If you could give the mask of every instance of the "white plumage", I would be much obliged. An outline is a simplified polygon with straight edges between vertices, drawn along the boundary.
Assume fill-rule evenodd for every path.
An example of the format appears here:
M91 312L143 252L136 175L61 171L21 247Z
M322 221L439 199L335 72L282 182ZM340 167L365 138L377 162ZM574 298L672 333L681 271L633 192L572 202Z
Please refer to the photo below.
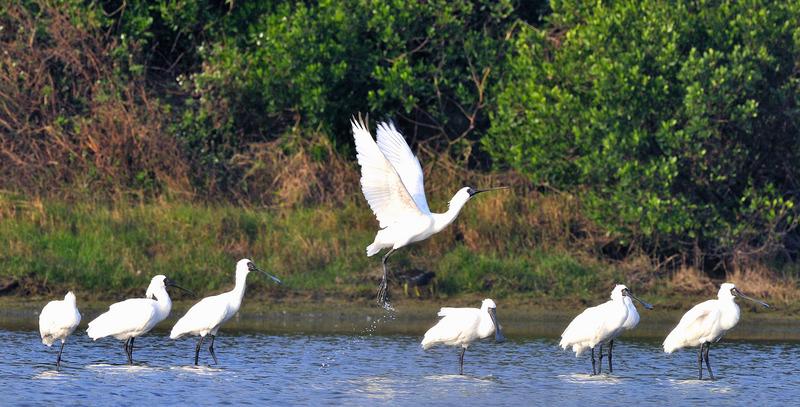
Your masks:
M361 187L367 202L378 220L381 230L377 233L373 242L366 249L367 255L372 256L384 249L391 249L383 258L383 276L378 294L378 302L389 308L388 301L386 260L396 250L409 244L423 240L440 231L452 222L469 199L476 194L487 190L477 190L467 187L462 188L452 197L447 213L431 213L425 196L423 172L418 160L409 147L402 135L398 132L393 123L384 122L377 125L377 142L373 138L363 120L353 118L351 122L357 154L357 159L361 168Z
M623 331L628 331L634 329L638 324L640 320L640 317L633 301L629 296L625 296L623 299L628 310L628 315L623 325ZM652 309L652 306L648 307L648 305L643 304L647 309Z
M89 323L87 331L88 336L95 340L108 336L121 340L125 340L125 349L128 359L128 363L132 363L133 343L135 338L148 332L169 315L172 303L166 289L167 286L178 286L162 275L158 275L152 278L146 293L146 298L140 298L130 299L110 305L109 310L99 316Z
M635 328L638 324L640 320L639 314L633 301L635 300L641 303L648 310L654 309L652 305L634 296L632 292L628 289L627 295L622 298L628 310L628 315L622 327L615 337L611 338L608 343L608 358L609 372L613 374L613 365L612 361L613 355L614 340L620 335ZM603 356L602 351L602 345L601 347L600 358L601 364ZM601 370L602 366L601 367L597 370Z
M474 308L453 308L447 307L441 308L438 314L442 319L426 332L421 343L422 348L427 350L433 346L440 344L451 346L462 346L462 351L460 357L460 370L463 375L463 360L465 351L473 342L490 336L494 333L496 342L501 342L505 340L502 330L496 316L496 305L492 299L485 299L480 309Z
M214 351L214 340L220 326L236 314L240 307L244 295L247 275L252 271L262 272L278 283L281 283L279 279L259 269L249 259L243 259L237 262L236 269L235 287L230 291L217 295L204 298L189 309L185 315L178 320L171 331L170 338L176 339L186 335L199 335L200 339L196 347L195 364L198 365L199 352L205 336L211 334L212 340L209 350L216 364L217 360Z
M39 330L43 345L51 346L57 340L61 340L61 346L57 358L57 367L60 367L60 363L63 350L66 339L76 328L80 322L81 316L77 308L75 295L70 291L65 295L64 300L57 300L49 302L42 310L39 316Z
M560 346L564 349L571 347L577 357L587 350L591 349L593 374L600 373L602 367L596 370L595 363L594 348L600 345L600 361L602 365L602 345L608 343L621 334L627 326L634 327L638 322L638 313L629 319L629 307L625 300L627 296L637 300L625 285L616 285L611 294L611 300L597 306L588 308L572 320L561 336ZM647 307L652 307L648 304L641 302Z
M699 378L702 379L702 362L704 358L709 372L709 376L713 379L713 373L710 366L708 355L710 344L718 341L731 329L738 323L740 316L740 309L734 300L737 296L760 304L765 307L770 307L765 303L742 294L732 283L723 283L718 293L718 299L705 301L695 306L685 313L678 324L665 339L663 346L665 352L670 353L685 347L701 346L698 357L699 367Z

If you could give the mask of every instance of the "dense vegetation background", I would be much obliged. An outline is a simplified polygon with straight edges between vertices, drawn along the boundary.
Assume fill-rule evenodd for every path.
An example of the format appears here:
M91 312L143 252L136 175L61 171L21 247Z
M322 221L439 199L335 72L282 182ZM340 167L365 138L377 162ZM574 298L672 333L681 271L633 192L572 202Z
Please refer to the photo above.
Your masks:
M233 260L248 255L288 280L287 288L268 288L273 296L334 294L370 298L379 264L362 254L377 227L360 193L348 119L358 111L395 120L423 162L432 208L439 209L462 184L510 184L513 192L475 199L451 230L395 259L398 278L413 266L437 271L444 296L469 292L525 298L532 292L552 297L599 298L615 280L665 296L675 292L706 293L717 278L744 282L749 290L788 302L797 299L798 216L800 136L800 3L763 1L427 1L357 0L290 2L275 1L145 0L100 1L0 0L0 272L9 290L25 293L71 287L140 290L144 277L161 271L211 291L229 283Z

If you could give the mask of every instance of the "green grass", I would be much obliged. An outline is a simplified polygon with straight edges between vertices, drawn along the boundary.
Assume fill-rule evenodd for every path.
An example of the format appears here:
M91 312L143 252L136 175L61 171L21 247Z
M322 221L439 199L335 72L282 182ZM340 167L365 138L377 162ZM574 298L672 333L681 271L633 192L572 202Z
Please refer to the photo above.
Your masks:
M336 206L249 209L232 206L161 202L105 205L98 204L13 200L0 194L0 285L16 279L23 287L16 294L59 295L70 288L85 298L118 298L124 295L142 294L151 276L162 273L202 296L232 287L235 261L246 256L285 282L279 287L263 277L251 276L248 287L251 296L266 298L307 299L372 300L381 271L380 256L365 257L365 247L372 241L377 225L367 205L353 203ZM497 217L508 204L525 209L519 198L512 197L478 201L467 207L463 216L441 234L400 251L390 259L390 270L399 275L414 267L436 272L440 298L450 301L455 297L469 299L490 297L528 303L569 302L595 303L606 298L614 284L628 282L644 297L666 304L681 304L712 295L713 285L705 292L685 293L674 290L668 278L659 279L652 274L624 272L636 268L621 262L607 262L584 251L540 241L541 230L524 223L525 216ZM402 296L401 284L394 283L395 296Z
M2 275L25 282L44 293L75 289L100 297L143 291L150 276L164 274L199 293L213 292L232 285L234 262L246 256L281 278L286 284L278 288L265 279L251 278L252 290L274 294L327 295L342 297L372 297L380 270L380 256L366 257L363 250L372 240L377 225L366 206L354 204L334 208L324 206L295 209L246 209L228 205L218 206L184 203L162 203L105 205L49 201L39 205L22 205L6 200L0 208L4 210L0 224L0 268ZM458 235L475 231L486 234L489 239L503 239L490 223L471 213L457 230L433 238L432 243L417 244L393 256L390 266L399 274L412 267L436 271L442 295L449 296L470 293L499 297L536 292L537 295L591 297L599 284L614 275L595 264L587 264L563 251L528 250L523 239L506 239L511 243L485 242L486 247L471 247Z

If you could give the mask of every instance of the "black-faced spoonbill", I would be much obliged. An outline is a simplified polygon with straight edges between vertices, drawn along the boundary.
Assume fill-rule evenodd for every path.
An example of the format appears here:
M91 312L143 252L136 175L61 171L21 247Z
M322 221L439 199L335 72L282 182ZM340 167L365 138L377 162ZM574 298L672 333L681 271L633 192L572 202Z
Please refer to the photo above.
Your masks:
M484 299L480 309L474 308L451 308L447 307L441 308L438 314L442 319L426 332L421 343L422 348L426 350L438 344L453 346L462 346L460 357L460 374L463 374L464 355L467 348L475 341L494 335L497 343L506 341L496 315L496 305L492 299Z
M623 298L629 297L638 301L649 308L649 305L635 297L625 285L616 285L611 294L611 300L597 306L588 308L572 320L561 336L560 346L564 349L571 347L577 358L587 349L591 349L592 374L599 374L601 369L596 368L594 349L599 345L602 356L602 345L609 342L623 332L630 311Z
M663 343L664 351L668 354L685 347L700 346L698 356L699 374L698 378L702 380L703 362L704 358L710 378L715 379L709 362L709 354L710 344L718 341L731 329L738 323L740 316L740 310L735 301L735 297L740 297L755 302L769 309L768 304L742 294L731 282L722 284L718 293L718 299L705 301L695 306L684 314L677 326L672 330Z
M277 283L282 284L278 278L258 268L248 259L238 260L236 267L235 287L229 292L205 298L190 308L184 316L179 319L171 331L170 338L175 339L185 335L199 335L200 338L196 346L194 364L198 365L199 352L206 335L211 334L211 343L208 349L216 365L218 362L214 352L214 342L217 332L221 325L232 317L238 312L244 295L247 275L251 272L256 271L263 273Z
M450 200L447 213L431 213L425 196L422 167L403 137L391 122L379 123L377 129L377 142L372 137L365 122L361 119L352 118L351 122L357 153L358 162L361 167L361 187L367 201L379 222L380 229L371 244L366 248L367 256L372 256L384 249L391 249L382 257L383 275L379 288L377 299L379 304L386 308L390 308L388 301L388 286L386 262L390 255L400 248L412 243L424 240L443 229L453 222L466 202L479 193L503 188L495 188L482 190L465 187L459 190Z
M640 317L633 301L632 298L641 303L643 307L649 310L653 309L652 305L640 299L635 297L630 289L628 289L629 295L623 296L623 301L628 309L628 315L619 334L620 335L624 332L634 329L638 324L640 320ZM615 337L609 341L608 350L608 360L609 372L613 374L612 356L614 341ZM602 351L602 344L600 347L599 363L598 374L602 366L602 360L603 356Z
M42 343L50 347L57 340L61 340L61 346L57 358L56 366L59 368L62 355L66 339L76 328L80 322L81 316L76 305L76 296L70 291L65 295L64 300L58 300L49 302L42 310L39 316L39 327Z
M158 275L152 278L146 292L146 298L138 298L130 299L110 305L109 310L96 318L88 324L87 334L94 340L108 336L112 336L125 342L124 346L129 364L133 364L133 349L134 339L148 332L168 316L171 310L172 303L166 289L168 287L175 287L191 293L190 291L179 286L163 275Z

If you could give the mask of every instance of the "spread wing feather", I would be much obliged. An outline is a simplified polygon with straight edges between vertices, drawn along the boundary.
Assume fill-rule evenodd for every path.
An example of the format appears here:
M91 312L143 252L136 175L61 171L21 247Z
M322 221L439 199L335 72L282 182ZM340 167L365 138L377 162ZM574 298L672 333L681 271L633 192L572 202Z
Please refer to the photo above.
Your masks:
M406 141L396 128L393 122L383 122L378 125L377 130L377 144L384 157L389 161L400 177L402 182L416 204L420 211L426 214L430 213L425 194L424 187L424 177L422 169L418 159L412 152Z
M360 119L353 118L351 122L356 148L358 161L361 168L361 184L364 195L372 210L379 222L381 229L410 216L419 216L423 214L404 184L395 168L386 158L367 129L366 124Z

